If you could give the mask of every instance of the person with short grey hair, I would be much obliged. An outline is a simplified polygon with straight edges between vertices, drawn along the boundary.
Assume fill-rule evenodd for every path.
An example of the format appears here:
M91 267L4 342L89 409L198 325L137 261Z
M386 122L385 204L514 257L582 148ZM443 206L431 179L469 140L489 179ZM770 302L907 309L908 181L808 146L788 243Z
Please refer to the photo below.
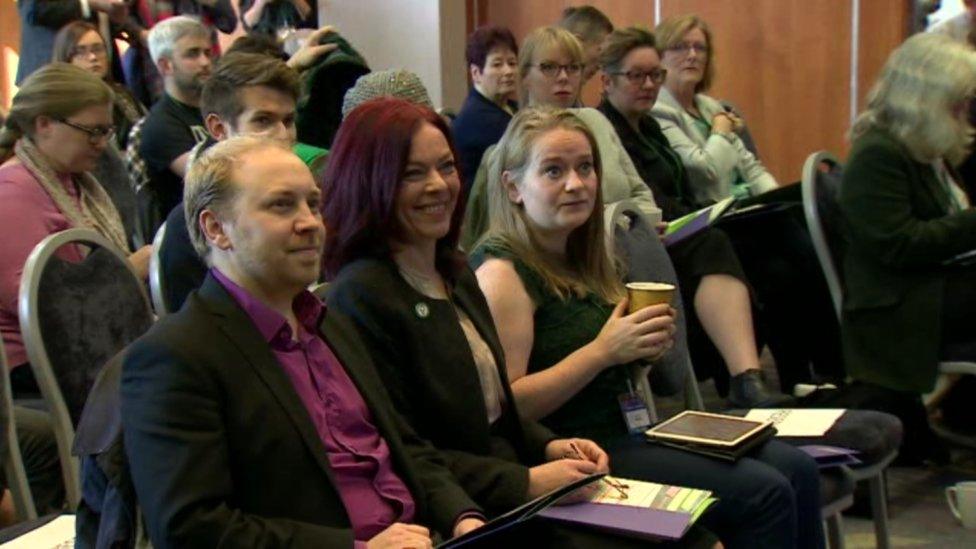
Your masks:
M154 63L158 64L162 58L172 58L176 44L179 40L187 36L193 36L202 37L206 39L210 38L210 30L195 16L181 15L167 19L155 25L149 33L147 41L151 57Z
M142 125L138 154L145 163L148 174L147 192L140 197L141 224L145 234L152 235L169 213L182 199L183 184L182 179L186 171L190 152L196 144L206 140L207 134L199 108L203 85L210 75L213 63L213 43L210 30L196 18L188 16L176 16L160 22L150 31L148 41L153 61L163 78L165 93L154 105Z

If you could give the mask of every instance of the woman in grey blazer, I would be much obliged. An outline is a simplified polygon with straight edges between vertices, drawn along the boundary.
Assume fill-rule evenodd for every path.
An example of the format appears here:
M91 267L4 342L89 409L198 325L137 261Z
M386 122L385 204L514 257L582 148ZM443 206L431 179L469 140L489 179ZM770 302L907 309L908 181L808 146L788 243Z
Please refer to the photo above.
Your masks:
M673 149L680 155L687 170L695 201L700 204L711 203L732 195L742 198L778 188L777 182L750 150L738 134L744 127L741 119L716 99L705 95L714 77L714 67L710 61L712 46L711 33L706 23L693 14L668 18L656 27L655 32L662 54L662 64L667 70L667 78L652 111Z

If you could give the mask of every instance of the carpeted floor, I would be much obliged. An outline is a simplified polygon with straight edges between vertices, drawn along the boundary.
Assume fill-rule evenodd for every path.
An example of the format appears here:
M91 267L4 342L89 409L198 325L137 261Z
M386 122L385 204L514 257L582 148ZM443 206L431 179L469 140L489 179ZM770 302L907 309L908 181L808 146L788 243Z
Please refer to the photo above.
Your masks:
M892 548L976 549L976 530L966 530L951 514L945 501L944 488L957 482L967 480L976 480L976 451L961 449L953 449L952 465L943 467L891 468L888 474L890 540ZM845 515L843 519L846 549L870 549L875 547L874 522L868 519ZM706 408L710 411L719 411L726 408L724 400L719 397L712 382L699 383ZM666 418L683 409L684 405L680 398L655 399L662 418ZM775 386L775 371L768 353L763 356L763 371L771 382L769 386Z

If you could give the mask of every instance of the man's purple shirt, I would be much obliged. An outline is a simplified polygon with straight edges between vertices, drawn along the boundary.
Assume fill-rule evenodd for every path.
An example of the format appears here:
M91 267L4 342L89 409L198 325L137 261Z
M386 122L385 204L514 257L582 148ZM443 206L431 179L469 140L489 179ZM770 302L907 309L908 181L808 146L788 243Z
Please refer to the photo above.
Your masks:
M297 340L293 339L291 327L283 316L252 296L245 290L214 268L212 274L248 315L271 348L278 362L287 374L309 415L324 446L339 493L351 522L357 547L396 522L412 523L415 515L415 502L407 486L393 469L389 448L373 423L369 409L339 360L319 333L318 326L326 307L308 291L299 294L292 304L300 327Z

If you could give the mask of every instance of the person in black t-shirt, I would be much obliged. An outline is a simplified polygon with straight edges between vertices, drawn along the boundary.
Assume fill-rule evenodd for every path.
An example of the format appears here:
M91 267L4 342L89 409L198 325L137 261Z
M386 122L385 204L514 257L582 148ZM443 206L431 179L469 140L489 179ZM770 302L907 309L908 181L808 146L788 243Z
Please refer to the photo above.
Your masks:
M190 150L198 143L207 139L207 134L199 108L201 90L212 69L212 44L210 31L193 17L177 16L158 23L149 34L149 46L152 57L164 80L165 94L153 106L142 127L139 154L145 162L149 176L148 195L139 198L143 225L150 238L168 213L182 200L183 182Z

